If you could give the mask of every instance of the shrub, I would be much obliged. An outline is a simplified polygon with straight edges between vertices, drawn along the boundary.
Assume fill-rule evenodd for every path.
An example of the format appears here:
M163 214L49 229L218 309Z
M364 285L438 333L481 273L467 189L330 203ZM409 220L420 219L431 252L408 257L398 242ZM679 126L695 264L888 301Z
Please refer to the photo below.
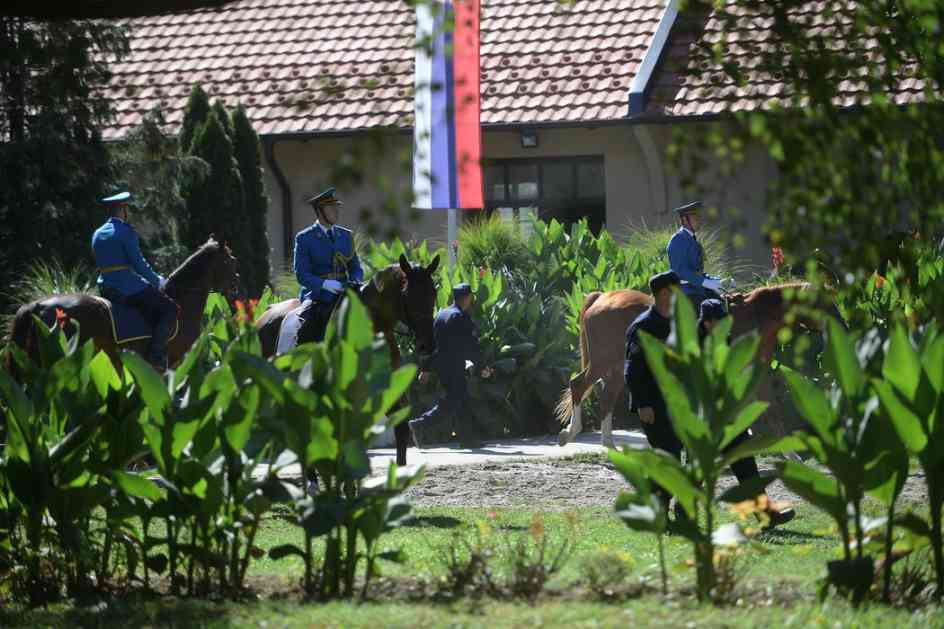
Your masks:
M520 534L517 540L505 549L505 558L508 565L508 575L507 588L513 596L521 597L533 602L543 590L548 580L560 571L563 566L573 555L576 536L576 515L572 513L566 514L567 528L561 541L556 544L551 542L542 513L534 513L527 533Z
M529 253L527 242L516 225L502 220L497 216L471 221L460 228L458 236L458 249L457 264L464 269L476 269L485 268L504 273L510 276L527 275L535 264L535 260Z
M614 593L621 588L632 573L634 566L632 558L628 553L615 550L606 546L602 546L594 552L583 557L580 566L582 575L588 587L598 598L605 599L612 597Z
M492 529L487 522L481 521L472 526L464 527L454 534L450 544L439 553L446 572L443 581L444 588L453 596L459 596L470 593L474 596L497 591L490 564L495 555L495 548Z

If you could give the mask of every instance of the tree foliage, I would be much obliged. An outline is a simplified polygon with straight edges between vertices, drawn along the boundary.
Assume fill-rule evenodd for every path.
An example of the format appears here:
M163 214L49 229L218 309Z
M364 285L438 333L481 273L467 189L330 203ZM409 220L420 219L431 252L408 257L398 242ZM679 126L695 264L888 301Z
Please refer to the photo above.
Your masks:
M820 249L842 279L870 273L889 259L895 260L910 238L939 240L944 214L944 156L940 129L944 127L944 110L940 106L941 85L944 80L944 58L939 47L943 10L940 3L926 0L810 3L805 0L730 0L720 3L690 0L683 9L693 27L710 30L687 64L686 80L701 82L707 95L732 99L732 92L754 98L757 90L769 96L757 111L737 115L707 140L716 157L744 156L747 143L761 142L776 163L779 174L768 197L768 233L772 244L782 246L788 258L801 259Z
M244 189L245 212L248 229L249 258L242 260L243 274L250 296L259 296L268 282L271 270L269 256L269 247L267 227L268 198L265 193L261 163L259 138L253 128L244 108L240 104L233 113L232 118L234 133L233 137L235 156L242 178Z
M125 28L114 24L90 21L29 22L17 17L0 17L0 170L4 184L0 188L0 285L7 285L29 261L37 258L90 259L88 236L103 216L96 200L108 175L108 159L98 130L106 125L111 114L109 94L103 89L111 78L107 61L121 57L129 51Z

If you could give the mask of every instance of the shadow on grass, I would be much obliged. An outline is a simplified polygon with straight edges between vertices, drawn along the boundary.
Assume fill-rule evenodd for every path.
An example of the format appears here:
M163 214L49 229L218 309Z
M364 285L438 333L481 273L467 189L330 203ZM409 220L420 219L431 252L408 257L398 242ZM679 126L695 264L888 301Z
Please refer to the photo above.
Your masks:
M134 597L103 602L96 606L77 608L53 606L47 609L26 610L22 609L0 609L0 626L7 627L75 627L113 629L117 627L147 627L154 626L188 628L209 626L216 627L232 627L240 625L239 619L230 617L234 606L206 601L166 599L148 599Z
M455 528L461 525L462 521L456 518L448 516L414 516L405 521L402 526L412 528L429 528L450 529Z
M831 540L834 536L803 532L784 529L774 529L770 531L764 532L758 536L758 540L764 543L782 546L807 543L812 540Z

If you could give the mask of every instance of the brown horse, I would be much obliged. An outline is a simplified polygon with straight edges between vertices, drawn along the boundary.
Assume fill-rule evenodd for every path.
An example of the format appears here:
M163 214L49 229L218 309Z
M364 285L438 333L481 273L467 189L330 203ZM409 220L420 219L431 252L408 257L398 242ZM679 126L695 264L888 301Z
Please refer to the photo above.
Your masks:
M435 257L428 267L412 266L405 256L401 255L398 264L391 265L377 272L374 277L359 290L359 297L367 307L373 323L374 330L382 334L389 350L392 368L397 370L401 363L401 354L396 338L395 328L399 322L403 324L415 335L417 352L421 355L430 355L435 348L433 333L433 318L437 292L434 280L434 274L439 264L439 256ZM263 355L268 358L275 354L282 320L287 314L302 304L297 298L271 305L255 324L260 336ZM406 465L406 453L410 435L406 422L402 422L394 428L398 465Z
M582 430L581 403L598 383L602 383L602 397L600 401L602 443L613 448L612 431L613 411L624 390L625 331L635 318L653 303L652 296L635 290L621 290L604 293L592 292L585 297L580 318L581 371L572 378L557 407L558 419L567 426L559 433L559 445L567 444ZM799 324L811 329L819 329L821 324L803 313L803 309L797 310L795 316L787 316L793 305L804 305L840 318L834 304L821 301L809 302L786 297L790 293L807 288L807 284L794 283L777 286L761 287L747 293L727 294L728 307L733 320L732 335L736 337L757 329L761 339L757 360L769 364L777 345L778 333L786 326Z
M200 334L205 305L210 292L217 291L232 296L238 285L237 262L228 247L218 242L212 237L169 276L164 290L179 305L178 332L168 346L168 361L173 366L180 361ZM67 294L50 296L19 307L11 327L11 340L31 356L35 356L36 349L33 339L34 314L50 327L56 320L57 309L72 321L78 322L81 342L92 339L99 350L103 351L119 366L119 350L131 350L143 354L147 348L147 340L134 341L119 345L115 339L108 305L100 298L85 294Z

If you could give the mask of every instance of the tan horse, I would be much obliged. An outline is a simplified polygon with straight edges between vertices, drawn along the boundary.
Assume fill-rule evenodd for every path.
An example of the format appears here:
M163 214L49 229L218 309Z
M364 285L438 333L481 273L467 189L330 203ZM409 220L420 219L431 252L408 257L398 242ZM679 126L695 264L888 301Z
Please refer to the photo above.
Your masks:
M559 434L559 445L567 445L582 429L581 404L597 384L602 384L602 396L600 401L602 442L605 447L613 447L612 429L613 411L624 390L625 333L631 322L653 303L652 296L635 290L621 290L604 293L594 291L585 297L580 319L581 371L572 378L557 407L558 418L565 426ZM788 293L807 288L806 284L795 283L759 288L747 293L734 293L727 296L729 310L733 318L732 335L736 337L754 330L759 332L761 339L758 360L769 364L777 345L778 334L787 324L787 313L798 300L786 298ZM792 325L801 324L811 329L818 329L820 324L809 317L799 314L791 320ZM812 304L803 303L838 318L838 312L833 304L818 301Z

